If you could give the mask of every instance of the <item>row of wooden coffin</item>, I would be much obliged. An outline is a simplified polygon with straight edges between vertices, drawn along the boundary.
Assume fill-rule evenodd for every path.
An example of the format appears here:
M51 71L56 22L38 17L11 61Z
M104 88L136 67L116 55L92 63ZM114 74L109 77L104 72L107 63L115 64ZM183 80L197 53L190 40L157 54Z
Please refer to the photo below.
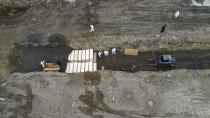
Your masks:
M82 62L93 61L93 57L94 59L93 54L93 49L88 49L86 50L73 50L68 57L68 61L73 62Z
M97 71L97 63L89 62L83 62L81 63L77 62L73 62L75 63L67 63L66 72L67 73L72 73L87 72L92 72Z

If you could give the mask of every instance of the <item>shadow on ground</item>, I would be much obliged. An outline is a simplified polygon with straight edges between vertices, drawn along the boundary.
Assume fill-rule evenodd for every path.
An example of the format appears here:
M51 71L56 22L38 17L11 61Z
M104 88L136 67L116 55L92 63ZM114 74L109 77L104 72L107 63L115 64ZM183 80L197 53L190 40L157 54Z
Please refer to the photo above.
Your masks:
M22 65L21 72L27 72L42 71L43 69L40 64L41 59L42 60L45 60L45 62L61 62L61 72L64 72L66 67L66 64L68 60L68 56L72 50L72 48L68 47L64 36L59 34L55 34L51 36L48 38L49 44L42 46L43 45L35 46L34 46L30 44L26 46L23 47Z

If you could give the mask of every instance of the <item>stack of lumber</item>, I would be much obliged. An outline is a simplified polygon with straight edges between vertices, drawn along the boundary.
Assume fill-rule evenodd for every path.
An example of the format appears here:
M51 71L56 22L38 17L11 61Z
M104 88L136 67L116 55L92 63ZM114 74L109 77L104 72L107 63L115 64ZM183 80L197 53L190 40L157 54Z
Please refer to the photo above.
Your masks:
M138 55L138 49L127 49L129 48L125 49L125 55Z
M60 66L56 63L45 63L44 71L59 71L60 70Z

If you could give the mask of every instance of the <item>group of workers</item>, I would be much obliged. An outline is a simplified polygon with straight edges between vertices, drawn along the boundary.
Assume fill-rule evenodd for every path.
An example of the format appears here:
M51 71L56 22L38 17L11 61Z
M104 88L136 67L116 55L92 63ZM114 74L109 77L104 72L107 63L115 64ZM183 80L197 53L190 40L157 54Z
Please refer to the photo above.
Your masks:
M104 56L108 56L109 55L109 51L105 50L104 52L100 51L98 53L98 57L101 58L103 53L104 53ZM94 32L95 30L93 25L91 23L90 28L90 32ZM167 24L163 25L161 31L160 30L161 33L165 31L166 25ZM114 48L111 50L111 54L116 54L116 48ZM135 71L136 70L136 66L134 64L131 68L131 71ZM43 59L40 63L42 66L42 68L44 68L45 62ZM175 13L175 17L176 19L179 15L179 11L176 11ZM123 67L122 66L121 71L126 71L125 67ZM103 68L104 70L104 65Z
M108 50L102 51L104 52L100 51L98 53L98 57L101 58L103 53L104 53L104 56L108 56L109 55L109 51ZM111 53L112 54L116 54L116 48L112 48Z
M98 55L99 60L102 56L103 53L105 55L103 56L108 56L109 55L109 51L107 50L103 51L104 52L100 51L99 50ZM136 66L134 65L133 64L130 68L131 73L132 72L136 71ZM112 48L111 50L111 54L116 54L117 49L116 48ZM120 70L123 71L130 71L125 69L127 68L123 66L123 68L122 66ZM102 65L101 70L104 70L106 68L103 66Z

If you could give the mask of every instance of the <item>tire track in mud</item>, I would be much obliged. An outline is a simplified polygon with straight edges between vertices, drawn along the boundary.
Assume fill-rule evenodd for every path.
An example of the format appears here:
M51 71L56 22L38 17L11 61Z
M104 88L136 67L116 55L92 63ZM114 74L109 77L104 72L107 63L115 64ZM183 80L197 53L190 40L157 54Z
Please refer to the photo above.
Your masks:
M94 118L105 118L100 114L101 115L96 115L93 113L97 113L98 110L104 112L111 114L117 115L125 117L136 118L153 117L157 116L162 117L166 117L175 115L177 114L158 114L151 111L148 113L140 113L133 111L124 110L120 110L114 109L108 106L104 101L104 96L103 92L99 89L98 85L100 84L101 79L101 75L97 72L86 72L88 73L84 73L84 78L83 82L86 87L85 92L85 93L79 96L79 100L88 106L78 106L78 108L81 112ZM95 89L95 91L88 90L88 87L94 87Z
M79 98L79 100L83 102L85 104L89 106L85 107L79 106L78 110L79 109L82 112L87 115L89 115L94 118L95 118L94 113L98 111L97 110L105 112L112 114L117 115L124 117L135 118L155 117L172 117L173 115L175 116L176 114L164 114L154 113L152 112L148 114L140 113L134 112L136 111L119 110L114 109L109 107L103 100L104 96L102 92L98 87L96 87L95 92L95 93L91 91L87 90L86 90L84 95L80 95ZM98 116L100 118L104 116Z

